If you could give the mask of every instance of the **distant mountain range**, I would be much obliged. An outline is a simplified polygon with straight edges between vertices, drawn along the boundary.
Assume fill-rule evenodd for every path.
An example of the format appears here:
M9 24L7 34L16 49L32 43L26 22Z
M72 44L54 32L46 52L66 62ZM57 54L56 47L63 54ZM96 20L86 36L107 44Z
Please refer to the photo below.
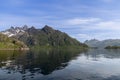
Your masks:
M56 47L65 46L77 46L83 48L83 47L87 47L88 46L80 42L73 38L72 38L67 34L58 30L56 30L51 27L46 25L41 29L37 29L33 26L29 28L26 24L25 26L21 27L11 27L11 28L1 32L3 34L8 36L8 37L16 39L23 42L24 43L29 47L33 47L48 46Z
M84 43L90 47L103 48L110 46L120 46L120 39L109 39L101 41L100 41L96 39L91 39L93 40L86 40Z

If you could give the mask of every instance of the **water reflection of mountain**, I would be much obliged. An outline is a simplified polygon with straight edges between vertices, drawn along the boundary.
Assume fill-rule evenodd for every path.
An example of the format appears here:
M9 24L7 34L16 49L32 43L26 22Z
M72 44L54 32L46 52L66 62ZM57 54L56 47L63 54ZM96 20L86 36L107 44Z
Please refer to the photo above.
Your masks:
M48 50L44 51L46 50L40 51L32 51L26 52L10 51L1 51L0 54L0 65L1 69L8 70L9 75L11 73L16 73L18 72L22 74L32 73L29 75L33 76L35 74L40 74L47 75L53 72L53 71L65 68L68 64L68 62L74 58L80 53L81 53L80 51L76 51L72 50L69 51L56 49L55 50L51 50L47 51Z
M101 57L113 59L114 58L120 58L120 49L112 49L108 50L104 49L91 49L84 54L89 58L89 57L96 58L97 59Z

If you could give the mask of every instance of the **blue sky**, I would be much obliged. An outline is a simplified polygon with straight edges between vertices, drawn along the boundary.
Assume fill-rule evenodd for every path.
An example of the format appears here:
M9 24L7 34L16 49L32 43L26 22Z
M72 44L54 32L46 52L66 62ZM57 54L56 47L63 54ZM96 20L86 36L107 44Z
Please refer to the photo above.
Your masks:
M95 38L100 40L109 39L120 39L120 4L119 6L120 0L0 0L0 30L3 30L7 29L12 26L22 26L26 24L26 25L30 26L34 26L37 28L41 28L45 25L47 25L51 26L56 29L58 29L69 34L71 36L79 40L79 41L83 41Z

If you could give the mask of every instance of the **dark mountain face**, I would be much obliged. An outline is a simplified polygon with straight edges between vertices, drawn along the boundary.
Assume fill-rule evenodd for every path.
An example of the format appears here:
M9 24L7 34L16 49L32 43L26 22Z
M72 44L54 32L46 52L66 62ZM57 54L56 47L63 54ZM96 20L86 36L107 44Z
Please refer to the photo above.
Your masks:
M53 31L55 30L51 27L47 25L46 25L42 28L42 32L43 31L47 33L55 32Z
M19 30L25 31L21 34L19 33L15 33L17 34L11 37L13 37L21 41L22 41L27 45L31 47L36 46L76 46L87 47L87 45L81 43L75 39L72 38L65 33L58 30L55 30L51 27L46 25L41 29L37 29L33 26L30 28L26 27L28 26L21 27L23 28L20 28L16 27L18 28L11 27L11 29L9 29L14 31ZM11 32L13 31L9 31Z

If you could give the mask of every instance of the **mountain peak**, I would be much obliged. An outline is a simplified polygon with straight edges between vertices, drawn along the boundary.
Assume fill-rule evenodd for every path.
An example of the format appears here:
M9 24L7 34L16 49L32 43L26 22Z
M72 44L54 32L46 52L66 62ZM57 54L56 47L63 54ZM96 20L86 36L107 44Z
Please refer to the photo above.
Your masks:
M53 30L53 28L47 25L46 25L41 29L46 30Z
M10 29L14 29L14 27L12 25Z
M10 29L7 30L27 30L29 28L27 27L29 26L25 25L22 27L13 27L12 25Z
M22 34L26 33L25 32L26 29L27 31L28 27L29 26L25 25L22 27L15 27L11 26L11 28L1 32L3 33L3 34L8 36L9 37L16 36Z
M31 28L32 29L36 29L33 25Z
M23 30L27 30L28 28L27 24L26 26L25 24L23 27Z
M89 40L92 41L98 41L100 40L94 39Z
M45 25L42 29L42 31L49 33L49 32L53 32L55 30L53 28L47 25Z
M33 32L31 33L36 33L37 29L33 26L32 27L27 29L27 30L29 33Z

